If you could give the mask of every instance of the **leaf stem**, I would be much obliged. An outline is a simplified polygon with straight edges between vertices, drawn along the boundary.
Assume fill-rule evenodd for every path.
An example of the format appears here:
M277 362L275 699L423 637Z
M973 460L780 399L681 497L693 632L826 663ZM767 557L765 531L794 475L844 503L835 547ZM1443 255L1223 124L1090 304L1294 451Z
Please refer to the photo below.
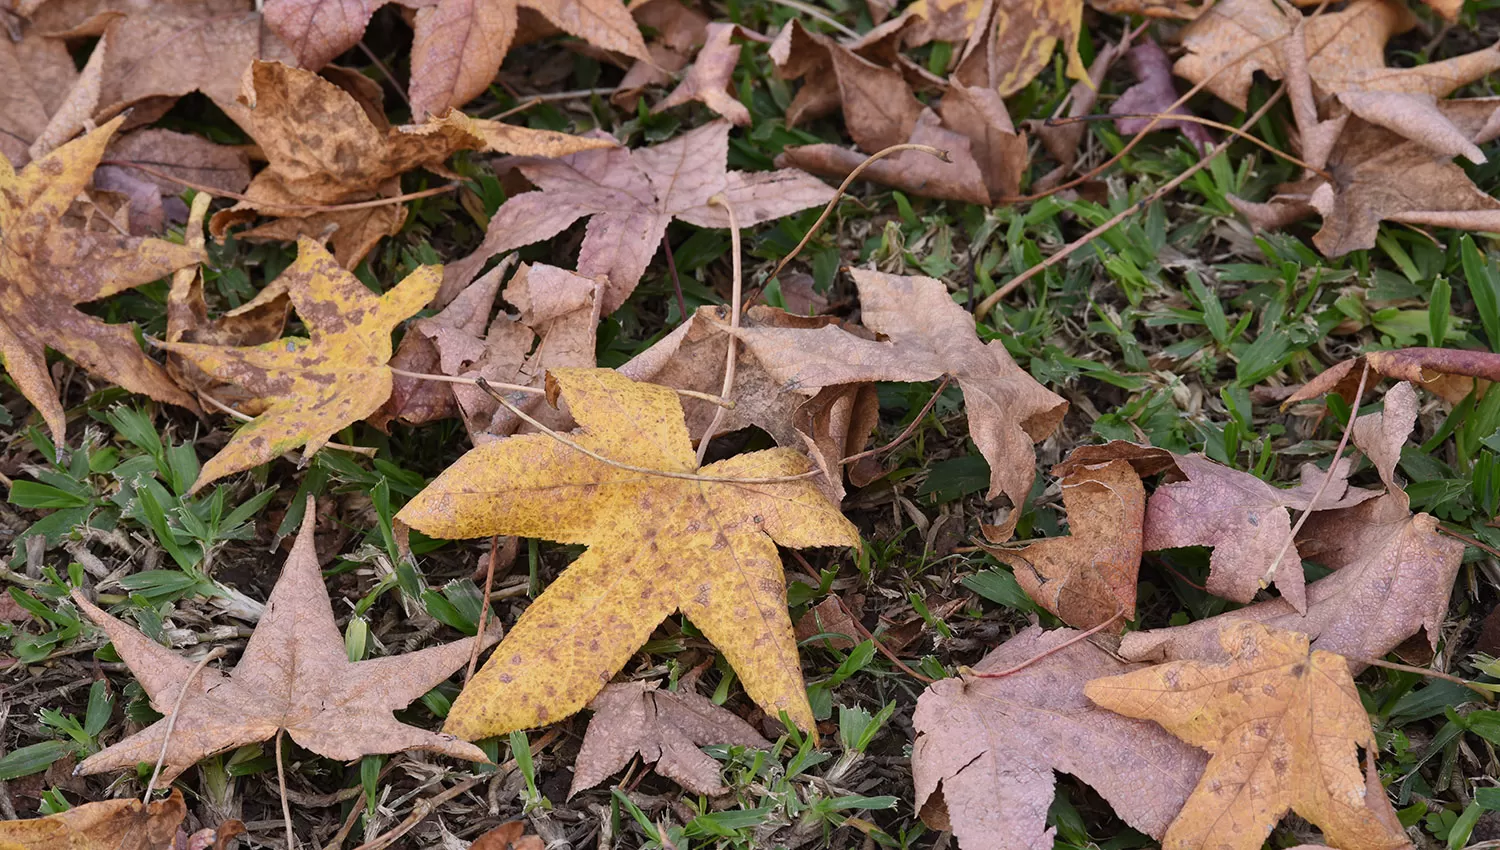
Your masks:
M162 770L176 721L189 688L200 672L212 661L226 654L225 648L221 646L211 650L199 661L184 680L165 727L161 749L153 771L148 781L142 801L143 805L150 803L156 782Z
M737 335L741 319L742 281L741 233L735 210L722 193L717 193L709 199L709 205L723 206L729 219L731 238L732 270L732 284L730 318L730 333L727 339L725 372L720 397L731 398L737 367L737 353L739 342ZM706 429L700 437L696 457L697 465L701 467L706 456L707 450L725 415L725 408L718 407Z
M1086 639L1099 632L1124 615L1124 609L1120 608L1111 617L1089 629L1014 666L1001 671L991 672L970 671L968 675L977 678L1003 678L1018 672L1057 652Z
M289 204L267 202L242 194L188 180L131 160L104 159L98 164L132 168L159 179L167 180L192 189L256 205L258 210L292 211L298 213L331 212L366 209L434 196L452 191L462 186L462 182L456 181L422 191L358 202L330 205ZM266 215L284 215L280 211Z
M283 764L282 743L284 728L278 728L274 743L276 758L277 775L288 850L297 850L292 818L289 807Z
M391 366L387 366L393 374L417 380L426 380L457 384L477 386L482 380L493 389L535 395L545 395L545 389L531 386L470 377L412 372ZM734 409L736 405L735 401L719 396L694 390L670 388L680 396L701 400L728 409Z
M255 418L238 411L200 390L198 396L220 411L242 422L249 422ZM353 446L331 441L324 444L326 447L350 452L368 457L372 457L377 453L377 449L370 447Z

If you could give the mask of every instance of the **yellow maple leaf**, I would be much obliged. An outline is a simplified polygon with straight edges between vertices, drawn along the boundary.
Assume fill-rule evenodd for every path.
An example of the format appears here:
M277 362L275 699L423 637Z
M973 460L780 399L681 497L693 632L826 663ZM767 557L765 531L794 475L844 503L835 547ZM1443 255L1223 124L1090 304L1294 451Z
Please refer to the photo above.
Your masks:
M559 369L550 373L580 427L571 437L580 445L616 463L685 477L671 478L604 463L547 435L518 436L478 446L455 463L397 514L400 521L429 535L451 539L511 534L590 546L528 609L453 704L444 731L472 740L554 722L579 710L594 697L666 617L680 610L726 655L750 697L773 715L783 710L803 729L813 724L787 608L784 573L776 547L856 546L858 531L807 479L757 483L745 481L805 474L812 466L803 455L786 447L754 452L697 468L681 405L672 389L632 381L606 369Z
M423 307L435 294L442 281L441 266L421 266L384 295L377 296L345 269L318 243L306 238L299 241L299 257L283 274L290 299L312 338L284 338L253 347L228 347L183 343L164 343L164 347L187 358L210 375L248 388L263 407L263 413L238 431L228 445L206 463L192 488L194 492L220 477L253 467L304 444L309 455L321 448L336 431L375 412L391 394L392 374L386 364L392 356L391 330Z
M65 441L66 414L46 367L44 347L53 347L93 373L136 393L195 409L192 398L174 385L162 368L143 354L130 324L108 324L75 308L75 304L93 301L148 283L205 258L202 249L173 244L164 240L92 231L67 225L63 216L87 185L112 135L124 119L120 117L32 162L17 174L5 156L0 156L0 300L0 359L23 395L38 409L59 446Z
M1197 786L1162 840L1163 850L1213 847L1225 850L1256 850L1289 808L1321 828L1330 846L1379 850L1409 845L1381 786L1361 772L1355 747L1374 748L1376 742L1344 657L1327 651L1311 651L1304 633L1273 629L1255 622L1241 621L1227 624L1218 635L1228 662L1178 661L1088 682L1084 693L1097 705L1125 716L1154 721L1184 741L1213 754Z

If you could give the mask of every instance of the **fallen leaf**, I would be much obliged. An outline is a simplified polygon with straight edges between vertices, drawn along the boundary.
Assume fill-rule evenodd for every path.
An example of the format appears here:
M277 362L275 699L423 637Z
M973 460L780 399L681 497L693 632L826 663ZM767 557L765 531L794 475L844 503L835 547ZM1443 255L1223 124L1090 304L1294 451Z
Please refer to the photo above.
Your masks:
M376 10L385 5L390 0L264 0L263 12L267 26L283 40L301 67L316 71L358 44ZM419 0L400 4L418 9L422 4Z
M169 798L144 804L134 799L114 799L82 804L43 818L0 821L0 850L170 850L177 829L187 815L182 793L174 788Z
M8 83L0 91L0 154L8 158L14 167L25 166L34 156L43 155L73 136L92 115L97 104L99 63L92 63L89 69L95 80L83 82L64 41L43 35L34 27L28 27L19 39L0 38L0 74Z
M653 114L696 100L737 126L748 126L752 120L749 111L732 90L732 77L742 49L731 40L736 36L764 42L758 34L734 24L710 23L707 27L707 41L677 87L665 98L652 107Z
M1431 391L1450 403L1458 403L1474 389L1474 379L1492 382L1500 381L1500 356L1486 351L1417 347L1387 351L1374 351L1336 364L1318 375L1286 398L1283 404L1288 405L1318 397L1335 391L1352 404L1360 377L1359 367L1366 363L1374 375L1407 382Z
M1174 106L1180 97L1172 82L1172 69L1170 60L1160 46L1148 37L1145 41L1131 48L1127 55L1127 62L1137 82L1123 93L1110 107L1110 114L1124 116L1135 114L1178 114L1192 117L1192 113L1183 105ZM1189 121L1168 118L1155 123L1154 130L1180 130L1201 153L1213 145L1213 137L1203 125ZM1120 117L1115 120L1116 127L1122 134L1134 135L1144 131L1153 119L1136 117Z
M963 850L1018 850L1051 847L1056 830L1045 825L1053 794L1053 770L1072 774L1096 789L1128 825L1159 838L1183 804L1207 761L1202 753L1170 736L1154 723L1128 719L1095 707L1084 695L1085 681L1140 668L1120 662L1089 642L1078 642L1041 657L1080 633L1067 629L1045 631L1034 624L1018 633L976 665L975 672L998 672L1037 659L1008 677L988 679L968 676L939 680L920 696L913 720L917 736L911 756L917 809L922 819L935 829L953 830Z
M836 505L844 496L842 460L863 450L878 421L878 401L869 383L805 389L784 383L748 349L738 354L736 379L729 398L736 404L719 418L716 434L706 434L719 408L710 402L683 398L689 437L696 441L753 426L767 432L780 446L805 450L825 474L814 481ZM621 373L633 379L695 392L721 393L731 327L726 311L718 307L700 307L688 321L619 368ZM758 328L815 328L836 324L867 340L874 335L829 317L802 318L762 305L751 307L741 319L741 332Z
M1078 148L1089 127L1083 120L1049 127L1048 122L1033 122L1034 131L1050 155L1059 162L1058 167L1036 182L1035 187L1044 190L1061 183L1064 177L1072 172L1077 162ZM1088 77L1073 84L1069 91L1067 117L1076 119L1091 113L1097 100L1106 76L1116 60L1128 50L1128 44L1124 41L1107 44L1098 51L1088 70Z
M943 126L967 138L970 143L970 151L983 177L990 205L996 205L1019 194L1021 180L1028 163L1026 134L1017 132L1000 97L993 89L965 86L953 79L939 104L939 113Z
M669 85L676 73L687 67L694 50L706 43L709 18L697 9L678 0L647 0L629 3L631 15L640 27L654 31L657 35L646 45L650 60L638 59L628 69L610 99L615 105L628 109L634 109L646 87Z
M405 220L406 208L398 203L362 209L321 212L306 209L310 205L336 205L399 195L399 175L420 168L444 172L441 164L460 149L547 156L613 146L612 142L473 119L455 111L421 125L393 128L374 118L350 93L317 75L276 62L254 62L239 99L250 111L248 130L268 157L269 166L256 175L245 194L249 199L213 215L210 232L221 240L230 227L264 215L283 219L239 234L242 239L319 238L332 224L337 226L332 238L336 256L347 269L357 265L380 238L397 232Z
M1015 364L999 340L985 343L977 338L973 316L954 301L943 282L930 278L891 275L867 270L850 270L859 291L863 326L885 337L879 341L864 339L832 324L812 329L762 327L741 329L739 335L748 349L777 381L803 390L873 381L932 381L951 374L964 392L971 437L991 466L989 500L1005 495L1016 509L1024 505L1034 479L1036 462L1032 444L1055 431L1067 409L1067 402L1044 388ZM1020 513L1017 509L997 532L1008 537Z
M848 133L861 145L872 151L905 140L922 108L900 73L889 67L896 59L908 16L876 28L859 39L842 43L807 29L795 18L787 22L772 42L768 52L777 76L784 80L801 80L802 85L786 108L786 124L794 127L830 114L844 106Z
M306 238L300 242L297 260L283 274L289 298L309 331L310 339L284 338L253 347L232 348L190 343L163 343L164 348L185 358L213 377L245 387L264 405L264 412L237 431L229 443L204 465L191 493L220 478L261 464L304 444L308 457L320 449L335 432L377 411L389 396L393 379L387 364L392 355L391 330L428 303L441 281L440 266L421 266L384 295L377 297L355 277L342 269L320 244Z
M743 719L691 690L659 691L657 682L630 682L607 685L588 706L594 712L576 760L569 798L625 768L637 754L659 774L673 780L689 792L716 796L728 792L720 779L721 764L698 748L712 743L766 749L772 746Z
M61 222L71 203L82 192L120 120L115 120L27 165L18 175L7 162L0 162L0 232L5 234L6 250L0 253L0 353L16 386L42 415L57 446L65 444L66 415L45 363L44 347L52 347L95 374L132 391L194 410L197 405L139 348L132 325L108 324L77 309L74 305L93 301L158 279L175 270L207 259L202 251L162 241L67 227Z
M92 604L78 589L71 598L92 621L102 627L122 659L128 664L158 712L169 713L182 698L174 721L170 716L84 760L77 769L84 774L134 768L141 762L154 763L166 746L161 780L164 784L202 759L244 745L267 740L283 729L298 745L333 760L348 761L367 755L423 749L470 761L488 761L479 747L400 722L392 715L438 684L468 660L473 637L407 654L351 663L323 581L314 544L316 517L310 498L301 529L258 623L233 671L225 673L209 665L188 681L197 664L164 647Z
M202 137L160 129L150 128L123 135L110 144L104 158L114 164L102 165L95 171L94 184L101 189L120 191L120 187L132 189L131 229L133 233L160 232L167 221L178 223L186 221L187 207L179 198L185 188L183 183L153 176L129 166L137 163L220 193L241 193L250 182L249 156L242 148L215 144ZM138 212L146 222L143 231L136 228ZM138 197L141 208L135 206Z
M482 834L470 845L469 850L545 850L546 845L539 836L525 834L526 821L510 821Z
M1300 631L1311 637L1313 648L1349 656L1356 667L1364 666L1358 659L1378 658L1425 629L1430 647L1435 647L1464 549L1463 543L1439 533L1437 520L1425 513L1412 514L1407 496L1390 477L1390 467L1415 420L1415 395L1389 394L1385 411L1361 417L1355 428L1356 443L1378 462L1390 489L1387 494L1339 510L1319 510L1309 518L1296 542L1300 555L1336 571L1306 586L1307 612L1300 615L1284 598L1272 599L1185 626L1131 633L1121 642L1120 653L1131 660L1214 659L1221 657L1217 634L1222 621L1252 620L1276 629ZM1304 492L1317 490L1309 475L1302 486Z
M1410 845L1382 788L1368 788L1355 748L1372 751L1377 744L1344 657L1309 647L1307 635L1249 623L1225 624L1218 640L1230 659L1218 665L1186 660L1090 681L1084 693L1097 705L1125 716L1152 720L1188 743L1213 755L1197 786L1162 839L1163 850L1214 847L1256 850L1289 809L1320 827L1332 847L1402 848Z
M819 642L822 647L831 650L847 650L853 648L859 641L861 633L853 616L839 597L830 595L803 615L793 627L799 644L826 634Z
M1174 455L1175 464L1187 480L1163 485L1153 493L1146 510L1142 545L1147 551L1200 545L1213 547L1206 587L1209 593L1238 602L1250 602L1256 593L1274 581L1283 599L1300 613L1307 610L1302 559L1293 543L1291 510L1308 511L1326 473L1310 464L1303 467L1303 484L1289 489L1276 488L1252 474L1219 464L1199 454ZM1320 511L1347 508L1381 495L1376 491L1348 487L1349 462L1340 463L1333 483L1315 508Z
M484 241L472 255L449 265L438 302L446 304L493 255L556 236L580 218L591 217L579 252L577 273L588 278L607 278L602 298L602 313L611 314L630 296L659 248L668 223L674 218L701 227L727 228L729 220L723 209L707 202L721 193L734 208L740 227L748 227L830 201L834 191L816 178L795 170L764 172L725 171L730 123L717 120L660 145L632 150L617 148L587 151L553 159L517 158L513 165L539 190L510 197L491 219Z
M1387 67L1384 55L1387 40L1416 26L1416 18L1397 0L1358 0L1342 10L1305 18L1301 12L1268 0L1225 0L1214 5L1183 31L1182 43L1188 52L1175 65L1174 71L1194 83L1204 83L1211 92L1243 110L1254 73L1261 70L1273 79L1285 79L1289 70L1286 43L1301 24L1304 32L1307 67L1319 100L1336 99L1362 118L1418 141L1437 133L1449 139L1448 156L1462 152L1484 161L1474 145L1452 149L1453 130L1439 126L1445 123L1436 101L1460 87L1500 69L1500 44L1464 55L1407 68ZM1246 57L1247 48L1261 44Z
M676 393L604 370L564 370L550 373L580 426L571 439L615 462L649 469L726 479L721 483L646 475L599 462L545 435L522 435L478 446L458 460L400 511L398 520L432 537L469 538L502 533L587 544L589 548L528 607L504 641L455 701L444 728L463 738L476 739L555 722L587 705L665 617L680 610L724 653L751 697L772 715L784 710L803 729L813 724L786 604L785 579L775 546L858 545L857 530L806 480L752 485L736 479L797 475L811 466L799 452L780 448L743 455L697 469Z
M507 266L502 264L469 284L449 305L436 315L411 321L389 365L395 369L422 374L459 374L463 368L483 356L483 337ZM394 374L390 399L367 421L385 431L395 419L407 425L419 425L457 415L458 409L451 384ZM445 368L435 339L450 332L456 334L457 340L448 344L454 349L467 343L465 352L451 351L459 359Z
M1142 549L1141 527L1146 510L1146 496L1140 477L1126 460L1115 460L1099 465L1078 467L1060 481L1070 534L1066 536L1031 541L1017 548L1002 548L982 544L984 549L1013 568L1017 582L1034 601L1069 625L1086 629L1112 621L1115 632L1135 618L1136 584Z
M524 8L540 14L547 22L600 48L648 61L650 57L635 21L620 0L440 0L417 10L411 58L411 86L409 92L415 117L436 115L460 106L485 91L493 80L515 36L518 10Z

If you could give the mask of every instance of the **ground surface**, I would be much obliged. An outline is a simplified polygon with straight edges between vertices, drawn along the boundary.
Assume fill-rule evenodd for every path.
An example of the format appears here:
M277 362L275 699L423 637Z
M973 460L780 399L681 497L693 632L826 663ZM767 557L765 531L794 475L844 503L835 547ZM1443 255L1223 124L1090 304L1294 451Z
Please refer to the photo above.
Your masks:
M1419 233L1388 226L1378 249L1325 261L1308 245L1309 228L1257 236L1232 212L1226 193L1260 199L1296 169L1240 142L1228 155L1097 243L1008 297L979 328L1073 405L1061 430L1038 447L1041 471L1081 443L1119 437L1209 456L1284 484L1304 460L1327 460L1338 437L1337 422L1310 408L1282 414L1265 389L1293 385L1369 346L1430 345L1429 296L1439 278L1452 281L1449 344L1476 345L1476 313L1462 279L1456 233L1435 244ZM3 815L33 816L53 793L75 802L106 797L106 779L70 776L75 759L151 716L125 666L96 652L104 638L78 624L57 579L90 556L123 571L109 601L127 604L136 622L184 646L209 641L237 652L249 629L193 589L201 578L263 601L289 544L287 511L304 492L319 494L319 547L340 618L362 600L370 638L391 651L416 649L460 636L391 578L390 514L469 446L456 421L384 434L360 424L338 439L380 449L375 460L325 450L304 469L284 460L223 482L224 513L269 489L244 523L200 544L212 552L193 576L177 569L110 469L143 454L136 427L204 460L231 432L222 418L208 423L92 383L86 373L59 362L77 463L51 465L29 408L9 384L0 382L0 473L14 483L40 481L68 492L67 505L12 498L0 508L0 547L10 559L4 583L29 592L51 616L0 622L0 658L25 658L0 669L0 753L58 740L52 767L0 784ZM530 770L505 770L445 804L397 846L458 847L500 822L524 816L551 847L654 846L641 823L694 824L691 846L943 846L911 811L911 713L923 685L880 656L805 644L804 675L823 695L821 750L784 748L779 769L748 782L750 755L726 755L730 798L701 799L641 769L565 800L586 714L529 737L541 745ZM968 543L990 511L981 498L988 471L966 434L961 392L950 386L900 449L885 458L886 478L850 494L844 507L867 541L861 558L787 554L794 618L832 594L913 668L935 677L973 663L1035 616L1003 568ZM1188 167L1198 157L1178 133L1157 133L1075 195L995 210L929 201L859 183L794 266L840 316L860 307L840 262L939 277L972 302ZM1441 847L1477 783L1500 770L1488 739L1442 732L1473 694L1410 674L1371 670L1359 680L1379 733L1381 771L1424 843ZM287 792L303 842L322 846L347 822L352 847L395 824L454 778L454 763L422 756L374 757L348 767L289 746ZM1429 400L1403 466L1415 503L1462 533L1497 545L1491 432L1466 413L1451 423L1470 436L1464 456L1443 432L1448 408ZM245 820L249 847L284 845L270 744L224 754L183 777L196 818ZM789 132L781 122L788 91L758 48L746 51L737 75L755 123L734 137L731 167L764 168L783 144L843 139L837 117ZM361 276L391 282L416 261L464 257L483 230L452 195L414 201L405 232L378 247ZM533 126L580 131L601 125L632 146L660 140L713 117L697 106L646 117L587 94L550 101L523 114ZM1433 666L1473 678L1472 653L1500 649L1500 636L1480 633L1500 576L1492 557L1471 546ZM1204 553L1186 550L1148 557L1142 568L1141 626L1206 616L1225 607L1194 588L1207 571ZM600 363L620 364L680 321L668 267L659 254L638 292L601 330ZM518 95L610 86L620 72L547 43L513 50L502 78ZM730 271L728 234L674 224L668 234L687 306L726 301ZM1151 843L1122 824L1089 788L1061 776L1052 816L1064 845L1121 848ZM209 292L216 308L241 302L292 258L291 246L231 244L215 249ZM497 583L497 615L507 625L579 550L526 541ZM711 646L671 618L625 672L686 671L714 657ZM469 594L486 546L453 542L421 554L422 580L447 594ZM792 247L817 215L813 211L746 233L747 277L752 281ZM936 385L882 385L878 446L904 430ZM1023 538L1063 532L1059 488L1042 474L1018 528ZM160 286L110 300L99 310L161 333ZM1013 115L1047 116L1067 88L1057 65L1013 100ZM234 126L199 96L179 103L166 124L233 135ZM366 42L400 71L410 32L384 10ZM861 757L845 757L839 731L863 720L840 707L890 714ZM734 4L713 11L769 33L792 13L776 5ZM1493 41L1499 27L1471 16L1442 47L1457 53ZM582 230L576 228L521 255L570 267ZM1111 124L1091 123L1080 171L1123 146ZM114 529L55 534L44 544L27 541L51 515L53 524L109 515ZM504 196L482 157L461 162L490 213ZM452 682L402 715L431 728L458 688ZM1122 21L1089 15L1083 55L1119 33ZM94 680L114 699L108 722L83 728ZM495 88L467 111L492 115L519 102ZM1399 42L1401 62L1421 63L1429 36L1414 32ZM1255 129L1280 145L1289 114L1282 104ZM1194 102L1201 114L1233 123L1244 117L1206 96ZM1470 169L1482 190L1500 189L1500 162ZM851 25L869 27L864 9L836 1L830 11ZM1224 344L1206 331L1214 311L1242 334ZM741 715L763 722L737 688L724 692ZM1122 68L1107 81L1100 109L1128 83ZM1473 841L1500 837L1488 814L1474 827ZM1278 847L1298 843L1295 819L1272 837ZM724 679L722 662L704 672L707 693ZM419 173L405 178L411 192L437 181ZM491 755L510 759L509 741L495 741ZM694 820L712 809L741 815Z

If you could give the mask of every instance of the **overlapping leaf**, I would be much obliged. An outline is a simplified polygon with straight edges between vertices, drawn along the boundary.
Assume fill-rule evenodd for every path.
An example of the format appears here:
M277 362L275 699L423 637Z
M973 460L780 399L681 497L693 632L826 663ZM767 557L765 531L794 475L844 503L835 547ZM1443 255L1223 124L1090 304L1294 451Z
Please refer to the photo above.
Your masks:
M309 455L321 448L336 431L377 411L390 395L393 378L387 364L392 355L391 329L419 310L432 298L441 282L441 268L423 265L382 296L377 296L345 270L316 241L302 239L296 261L283 275L289 298L311 334L309 339L285 338L253 347L232 348L190 343L163 343L166 350L179 354L213 377L243 386L263 407L263 413L239 430L229 444L205 464L193 487L195 491L223 476L264 463L301 445Z
M426 534L450 538L516 534L590 546L528 609L455 702L444 729L470 740L555 722L587 705L666 616L681 611L722 651L753 699L773 715L783 710L799 725L810 729L812 719L786 604L785 580L776 547L855 546L859 538L853 527L808 480L753 482L808 472L810 464L799 452L781 448L751 453L698 468L675 392L597 370L560 370L551 374L580 427L571 436L578 444L625 467L604 463L546 435L523 435L482 445L465 455L402 509L397 519ZM670 478L637 469L700 477Z
M83 804L43 818L0 821L0 850L166 850L173 847L174 837L186 815L186 807L181 792L175 789L169 798L145 804L136 799L115 799Z

